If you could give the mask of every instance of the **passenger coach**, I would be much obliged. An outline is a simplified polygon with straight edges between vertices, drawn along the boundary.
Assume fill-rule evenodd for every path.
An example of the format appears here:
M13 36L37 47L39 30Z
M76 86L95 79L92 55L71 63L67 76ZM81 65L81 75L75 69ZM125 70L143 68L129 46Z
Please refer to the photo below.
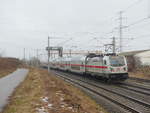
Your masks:
M61 70L74 72L83 74L89 74L93 76L100 76L107 79L108 80L113 80L115 81L120 80L122 81L127 79L128 77L128 71L126 59L124 56L122 56L114 54L104 54L100 55L92 54L87 54L89 55L81 56L76 56L67 58L67 57L58 58L56 59L51 61L51 68L56 68Z

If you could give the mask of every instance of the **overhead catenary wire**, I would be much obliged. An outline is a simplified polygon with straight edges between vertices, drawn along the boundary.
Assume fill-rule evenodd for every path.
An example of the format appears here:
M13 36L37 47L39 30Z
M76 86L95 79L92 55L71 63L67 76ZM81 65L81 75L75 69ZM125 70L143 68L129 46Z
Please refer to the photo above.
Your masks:
M133 38L139 39L142 38L149 38L150 36L150 34L145 34L147 35L141 35Z
M124 46L122 44L124 43L122 42L123 40L122 40L122 30L126 28L129 28L129 27L133 26L139 23L140 23L150 18L150 17L145 17L141 19L126 26L124 26L122 25L122 19L123 19L122 14L125 13L126 11L143 1L143 0L137 0L137 1L135 1L134 3L128 6L128 7L120 11L119 14L120 14L119 20L121 21L119 23L120 24L119 27L117 29L119 29L119 35L120 35L120 52L122 52L122 47ZM116 28L115 29L116 29Z
M141 19L128 25L124 27L123 28L123 29L131 27L145 21L149 19L150 19L150 17L145 17Z
M61 45L62 46L67 43L71 41L73 38L70 38L57 44L57 46Z
M147 17L146 17L142 19L132 23L126 26L120 27L123 29L131 27L138 24L139 23L144 21L148 19ZM125 12L132 8L143 1L144 0L136 0L135 2L130 5L126 8L121 11L124 12ZM102 36L109 34L113 34L114 33L116 28L112 28L114 29L109 32L103 33L102 33L100 37L96 37L99 38ZM83 33L85 35L90 35L88 34L92 35L90 34L95 35L96 35L97 32L93 33L94 32L78 32L79 34ZM67 40L57 44L58 46L58 44L61 45L65 45L68 41L72 41L73 39L71 39L71 38ZM106 39L110 39L108 38L106 37ZM95 38L94 36L93 39ZM122 39L124 39L123 37Z
M120 10L124 13L135 6L143 1L144 0L137 0L131 4L124 9Z

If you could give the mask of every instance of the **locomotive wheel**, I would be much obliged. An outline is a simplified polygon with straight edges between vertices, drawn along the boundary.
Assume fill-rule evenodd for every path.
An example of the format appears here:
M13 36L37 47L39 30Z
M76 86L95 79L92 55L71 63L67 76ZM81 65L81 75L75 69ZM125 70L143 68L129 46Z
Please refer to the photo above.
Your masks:
M110 78L104 78L104 82L110 84L112 82Z
M109 77L107 80L108 85L109 84L111 84L111 79Z

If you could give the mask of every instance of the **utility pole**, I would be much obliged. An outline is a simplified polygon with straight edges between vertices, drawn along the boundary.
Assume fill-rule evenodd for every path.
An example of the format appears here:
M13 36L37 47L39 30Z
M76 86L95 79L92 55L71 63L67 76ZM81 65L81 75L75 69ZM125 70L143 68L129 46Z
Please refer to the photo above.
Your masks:
M113 53L116 53L116 44L115 37L113 37L112 46L113 44Z
M24 59L23 57L24 63L26 62L25 53L25 48L23 49L23 53Z
M37 56L37 62L36 60L37 64L37 68L39 65L39 50L38 49L36 50Z
M50 59L50 48L49 50L50 44L50 37L48 35L48 74L50 71L50 63L49 65Z
M148 0L148 18L150 18L150 0Z
M120 44L120 54L122 51L122 43L123 45L122 40L122 27L123 29L122 24L122 18L123 20L122 16L123 12L121 10L119 13L120 17L119 15L119 32Z
M69 53L71 58L71 56L72 52L70 48Z
M29 53L29 65L31 66L32 65L31 62L31 53Z

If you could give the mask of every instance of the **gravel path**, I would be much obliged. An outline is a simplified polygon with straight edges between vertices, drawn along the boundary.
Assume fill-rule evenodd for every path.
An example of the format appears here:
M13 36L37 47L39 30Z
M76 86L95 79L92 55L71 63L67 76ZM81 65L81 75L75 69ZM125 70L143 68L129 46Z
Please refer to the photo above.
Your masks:
M17 69L16 71L11 74L8 74L10 75L4 77L0 79L0 112L1 112L3 108L8 102L9 96L11 96L11 95L15 89L25 78L28 73L28 70L26 69Z

